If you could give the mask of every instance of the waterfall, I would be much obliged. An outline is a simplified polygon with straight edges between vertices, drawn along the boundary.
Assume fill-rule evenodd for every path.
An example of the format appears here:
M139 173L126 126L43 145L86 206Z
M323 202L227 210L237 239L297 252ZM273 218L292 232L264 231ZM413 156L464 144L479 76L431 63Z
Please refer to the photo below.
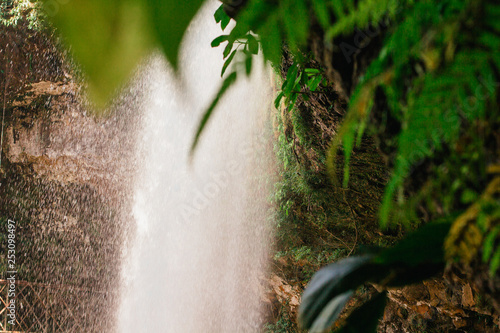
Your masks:
M252 332L259 331L262 319L261 307L270 234L269 221L268 186L270 182L271 156L268 110L271 104L271 94L269 72L262 62L254 63L253 75L247 79L241 78L222 100L204 132L192 163L189 162L189 148L204 108L208 105L221 83L222 48L210 48L211 40L221 34L220 27L214 23L213 14L218 5L217 1L208 1L190 26L183 46L180 81L175 79L173 72L161 55L153 56L143 70L141 88L146 98L143 104L137 152L137 174L133 194L133 213L136 224L123 250L125 259L122 269L121 299L117 317L117 329L120 333L135 332Z

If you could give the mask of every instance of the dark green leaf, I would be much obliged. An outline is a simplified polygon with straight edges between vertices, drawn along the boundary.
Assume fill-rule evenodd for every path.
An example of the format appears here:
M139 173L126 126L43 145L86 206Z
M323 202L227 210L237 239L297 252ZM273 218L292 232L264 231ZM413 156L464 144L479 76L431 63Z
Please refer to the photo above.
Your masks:
M445 266L444 262L436 263L424 263L414 266L410 266L403 264L379 265L382 267L386 266L386 271L391 273L388 279L385 278L369 280L378 283L384 283L385 286L390 287L401 287L412 284L421 282L432 277L441 272L442 272Z
M144 0L150 10L151 23L156 34L156 37L160 44L167 58L176 70L178 63L178 54L180 45L185 32L192 19L198 11L204 0L177 1L179 0Z
M222 21L227 15L224 10L223 8L223 4L221 4L216 11L215 10L214 16L216 23L218 23Z
M335 333L376 333L379 321L383 314L386 305L387 295L385 292L376 295L370 300L354 311L351 314L347 319L345 326Z
M227 26L229 23L231 18L227 15L223 8L223 5L221 5L216 11L214 14L214 17L217 23L221 22L221 27L223 31Z
M236 51L235 49L227 59L224 64L221 71L221 77L223 76L230 63L231 63L236 53Z
M223 35L216 37L211 43L211 47L218 47L222 42L227 41L229 36L227 35Z
M223 82L219 90L214 99L208 108L205 112L201 120L196 133L195 137L191 146L190 153L191 157L192 157L197 146L200 136L204 129L208 121L219 101L224 95L232 84L236 81L237 77L237 72L232 72Z
M414 266L424 263L440 263L444 262L444 252L443 248L444 240L448 234L451 223L429 223L424 225L414 232L410 234L393 247L382 251L373 261L377 263L392 264L404 263L405 265Z
M296 93L292 93L291 96L288 97L288 106L290 109L294 107L298 98L298 94Z
M293 64L288 70L287 73L285 83L283 90L285 96L290 96L293 89L295 85L295 81L297 77L298 69L298 68L297 64Z
M248 34L248 50L253 54L258 54L259 46L258 42L255 37L250 34Z
M300 74L300 84L303 85L307 85L309 76L305 71L302 71ZM298 86L296 90L298 91L300 90L300 86L299 88Z
M306 75L302 72L301 73L297 73L298 75L295 79L293 86L293 90L299 91L300 89L299 83L302 81L302 78L306 79Z
M226 30L225 29L229 23L231 19L229 16L226 16L221 22L221 26L222 30Z
M223 52L223 57L225 58L231 53L233 45L234 45L234 42L231 40L229 40L228 43Z

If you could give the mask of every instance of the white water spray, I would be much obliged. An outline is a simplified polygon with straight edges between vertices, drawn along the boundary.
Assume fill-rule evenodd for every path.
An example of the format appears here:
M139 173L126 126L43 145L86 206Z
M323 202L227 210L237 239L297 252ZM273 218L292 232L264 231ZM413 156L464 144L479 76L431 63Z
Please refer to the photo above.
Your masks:
M144 71L147 92L137 164L140 168L135 187L133 211L136 222L136 231L129 244L125 246L122 294L117 328L120 333L135 332L250 332L260 331L261 315L262 280L265 276L266 260L270 234L267 219L268 207L265 175L269 166L264 152L270 149L264 127L271 98L270 82L263 65L255 66L251 79L239 81L222 101L204 132L191 167L188 162L188 151L203 110L208 104L221 83L222 49L210 49L210 41L221 33L212 16L218 3L210 0L200 12L188 31L181 62L183 77L187 87L180 89L175 83L170 69L161 57L155 57Z

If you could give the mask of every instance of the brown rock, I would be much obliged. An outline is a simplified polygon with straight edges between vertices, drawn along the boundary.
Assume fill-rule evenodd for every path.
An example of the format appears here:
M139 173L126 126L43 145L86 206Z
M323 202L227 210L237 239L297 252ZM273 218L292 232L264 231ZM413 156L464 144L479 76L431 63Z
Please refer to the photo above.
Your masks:
M474 300L472 289L470 285L471 284L467 284L462 287L462 305L469 308L475 306L476 302Z

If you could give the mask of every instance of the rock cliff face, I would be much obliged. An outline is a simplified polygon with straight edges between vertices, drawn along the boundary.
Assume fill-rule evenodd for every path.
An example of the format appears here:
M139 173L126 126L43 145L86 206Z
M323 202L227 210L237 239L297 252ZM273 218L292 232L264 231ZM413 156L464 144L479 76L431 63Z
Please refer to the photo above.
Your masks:
M18 309L18 316L25 319L16 330L26 330L31 323L36 331L43 331L52 324L62 332L103 332L112 330L113 316L113 305L117 298L121 251L130 224L129 193L134 173L134 141L139 117L133 101L117 100L107 117L96 118L80 96L80 89L67 72L61 55L55 51L50 41L37 33L27 31L21 26L16 28L2 28L0 67L8 69L2 72L1 88L5 117L0 176L0 219L2 231L6 228L7 219L16 220L16 258L17 280L27 282L38 292L48 292L37 300L33 293L18 292L19 304L25 304L25 310ZM19 70L23 60L33 49L38 51L32 54L32 71ZM1 232L1 252L6 250L5 233ZM5 268L6 258L1 257L0 266ZM3 268L0 279L6 279ZM133 98L135 94L128 94L128 98Z
M53 82L43 81L28 85L26 92L18 100L14 100L9 106L9 123L5 130L5 155L10 163L30 165L35 175L54 181L76 184L91 184L101 189L118 190L123 184L118 175L130 174L132 168L127 159L132 157L133 143L126 138L133 135L129 124L124 123L124 114L112 116L106 119L95 119L77 100L77 86L72 82Z

